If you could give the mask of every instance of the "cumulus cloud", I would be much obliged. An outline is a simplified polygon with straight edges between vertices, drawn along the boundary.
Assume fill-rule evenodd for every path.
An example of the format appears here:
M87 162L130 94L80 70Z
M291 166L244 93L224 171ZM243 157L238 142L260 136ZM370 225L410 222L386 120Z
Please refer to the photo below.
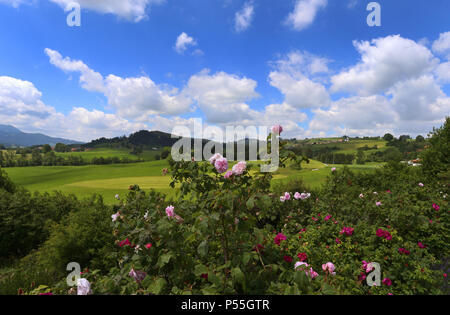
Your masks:
M189 46L195 46L198 44L197 43L193 37L191 37L184 32L177 37L177 39L174 48L177 53L182 54L187 50Z
M290 75L286 73L276 72L270 72L269 79L271 85L279 89L285 96L285 102L297 108L314 108L326 106L328 105L330 100L329 95L325 87L321 84L313 81L307 78L302 78L298 80L295 79Z
M277 60L269 63L276 69L269 74L269 83L280 91L285 97L284 102L296 108L301 108L305 109L310 108L325 107L329 105L330 99L327 89L321 82L323 78L321 76L329 72L328 66L329 60L325 58L318 57L306 52L292 51L285 56Z
M441 33L439 37L435 42L434 40L432 47L433 51L439 54L446 55L449 60L450 58L450 30L449 32Z
M294 10L289 15L286 21L286 23L292 27L296 30L300 31L306 28L313 23L318 11L325 8L328 2L327 0L297 0Z
M440 87L435 81L432 75L425 75L418 78L412 79L397 83L388 93L392 96L391 103L394 109L403 121L433 121L442 118L450 113L449 100L443 92Z
M84 108L74 108L68 115L58 112L52 107L47 105L41 100L42 94L31 82L5 76L0 76L0 121L4 124L10 124L26 132L39 132L47 134L51 136L60 137L83 141L89 141L96 137L111 137L126 134L137 130L146 128L146 124L130 122L113 114L109 114L96 110L90 111Z
M208 69L190 77L184 92L195 100L210 122L215 123L230 121L241 118L250 118L252 113L249 105L245 103L259 96L255 90L257 86L257 82L251 79L245 77L241 77L223 72L219 72L214 74L210 74Z
M435 71L435 73L439 81L443 83L450 83L450 61L449 61L447 62L446 62L439 64Z
M309 125L310 131L331 131L336 134L341 135L345 134L350 135L379 135L387 130L391 129L397 118L397 114L391 107L387 98L377 95L364 97L357 96L349 98L343 98L333 103L329 109L319 109L313 110L314 116Z
M108 103L112 108L116 109L118 114L122 117L130 119L146 119L149 115L158 114L166 114L171 115L183 113L190 110L190 100L176 89L165 85L158 85L147 76L124 78L111 74L105 78L99 73L91 69L81 61L68 58L63 58L59 52L49 49L45 50L50 59L50 63L66 72L76 72L80 73L80 82L82 87L89 91L101 92L108 99Z
M427 48L409 39L402 38L398 35L375 39L371 41L354 42L355 47L361 55L361 62L351 68L331 77L332 86L330 91L334 92L343 91L366 96L377 93L384 92L399 81L411 78L419 77L433 69L438 62Z
M242 32L249 28L252 22L254 15L254 6L252 2L247 2L240 11L236 12L235 17L235 28L236 32Z
M133 21L138 22L148 17L146 13L148 7L153 4L161 4L166 0L49 0L59 5L64 9L66 8L69 3L74 2L79 3L82 9L86 9L94 11L99 13L106 14L113 14L118 16L124 19Z

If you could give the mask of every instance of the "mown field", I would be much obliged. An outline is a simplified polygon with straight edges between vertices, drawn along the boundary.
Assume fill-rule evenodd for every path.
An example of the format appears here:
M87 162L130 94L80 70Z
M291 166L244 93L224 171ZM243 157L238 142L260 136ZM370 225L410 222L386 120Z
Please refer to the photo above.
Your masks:
M162 175L162 169L169 166L166 160L139 163L104 165L35 167L20 167L4 169L13 181L31 191L48 192L57 190L66 193L72 193L82 198L90 195L95 192L101 194L107 204L114 203L116 194L124 195L130 185L137 184L143 189L153 189L175 196L176 192L169 187L170 177ZM318 188L324 182L332 167L342 168L342 165L326 165L318 161L311 160L309 164L303 163L303 170L295 170L291 168L281 169L274 175L273 184L288 181L295 178L301 178L309 188ZM349 165L353 169L363 171L373 169L381 164L371 163L364 165Z

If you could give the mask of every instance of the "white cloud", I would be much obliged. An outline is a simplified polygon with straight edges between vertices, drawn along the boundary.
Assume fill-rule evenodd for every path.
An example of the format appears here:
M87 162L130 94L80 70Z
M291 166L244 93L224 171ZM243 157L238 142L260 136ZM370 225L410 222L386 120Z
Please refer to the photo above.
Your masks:
M371 41L354 42L354 45L361 55L361 62L347 70L331 78L332 85L331 92L343 91L366 96L385 91L398 82L407 79L415 78L419 77L433 69L436 65L437 61L426 47L422 46L411 40L396 35L375 39Z
M432 48L434 52L438 53L439 54L447 54L447 57L450 61L450 30L449 32L441 33L439 39L433 42Z
M99 13L106 14L113 14L130 21L138 22L148 17L147 16L146 11L149 6L153 4L161 4L166 0L49 0L59 5L64 9L65 9L68 4L72 2L76 2L80 4L81 8L91 10Z
M103 137L112 137L130 134L139 130L145 129L149 128L146 124L133 122L121 118L114 114L110 114L97 110L88 110L84 108L76 107L70 113L67 118L67 124L65 128L69 132L87 141Z
M195 100L210 122L215 123L230 121L250 117L252 112L246 102L260 95L255 90L257 85L256 81L243 77L243 78L223 72L219 72L212 75L209 74L209 70L205 70L191 77L184 92Z
M15 8L17 8L22 4L30 4L36 1L34 0L0 0L0 3L4 3L11 6Z
M392 96L391 104L394 110L399 114L399 118L404 121L433 121L442 118L450 113L450 98L446 98L446 96L431 75L425 75L421 77L397 83L389 92Z
M285 96L285 102L290 105L297 108L314 108L328 106L330 99L327 90L322 84L314 82L306 77L297 80L287 73L277 72L270 72L269 79L271 85L279 89Z
M50 59L50 63L60 69L66 72L80 72L80 82L83 88L89 91L96 92L104 92L105 90L104 81L102 75L99 73L94 71L81 61L73 60L67 57L63 58L61 54L57 51L46 48L45 52Z
M182 54L187 50L189 46L195 46L198 44L197 43L193 37L191 37L184 32L177 37L177 39L174 48L177 53Z
M321 9L326 8L328 0L297 0L295 6L294 11L290 13L286 21L287 24L291 26L296 30L300 31L306 28L311 24L312 24L316 16L317 12Z
M269 73L269 82L272 86L277 88L285 97L284 102L296 108L312 108L325 107L329 105L330 100L328 92L324 85L316 81L324 81L321 76L329 72L328 66L329 60L325 58L318 57L306 52L292 51L282 58L270 63L276 70Z
M27 132L40 132L51 136L67 138L73 140L88 141L94 138L103 136L110 137L131 133L137 130L146 128L146 124L130 122L113 114L109 114L96 110L90 111L84 108L74 108L68 115L58 112L52 107L45 104L41 101L42 94L31 82L5 76L0 77L0 121L4 124L9 124Z
M450 83L450 61L446 62L439 64L440 65L436 68L435 73L439 81L443 83Z
M387 99L382 96L357 97L343 98L333 103L331 107L327 110L321 109L313 110L315 115L309 125L309 129L313 131L331 131L338 135L348 134L349 135L379 135L392 127L396 119L397 115L390 105Z
M307 52L303 52L296 50L290 52L285 56L277 60L269 63L279 71L288 73L294 77L301 76L311 76L320 74L324 74L329 72L328 64L331 62L329 59L313 55Z
M81 74L80 79L81 86L88 91L93 91L103 93L108 100L109 105L116 109L118 114L123 117L131 119L138 119L145 120L149 115L158 114L178 114L186 112L190 110L190 100L176 89L163 85L158 85L147 76L124 78L114 75L109 75L105 78L99 73L92 70L81 61L71 59L67 57L63 58L59 52L49 49L44 49L50 59L50 63L66 72L78 72Z
M159 86L153 82L150 78L145 76L132 78L123 78L113 75L109 75L106 79L106 90L105 95L108 99L108 103L117 110L118 115L128 118L139 119L146 119L148 115L161 114L168 114L170 115L183 113L189 111L191 100L181 94L174 88L166 88L163 86Z
M41 99L42 93L30 82L6 76L0 76L0 121L4 124L13 124L23 128L24 127L30 130L36 129L35 123L41 120L46 120L51 116L56 114L56 111L51 107L44 104Z
M242 32L246 30L251 25L254 15L254 6L251 2L247 2L240 11L236 12L235 17L235 28L236 32Z

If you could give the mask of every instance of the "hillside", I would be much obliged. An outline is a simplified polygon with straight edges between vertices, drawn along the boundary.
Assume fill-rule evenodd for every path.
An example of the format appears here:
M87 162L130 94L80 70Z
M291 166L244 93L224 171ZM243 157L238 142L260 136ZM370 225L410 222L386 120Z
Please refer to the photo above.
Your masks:
M14 146L28 146L41 145L48 144L52 146L57 143L70 144L80 144L81 142L66 139L50 137L43 134L37 133L26 133L10 125L0 125L0 144L1 144L7 147Z

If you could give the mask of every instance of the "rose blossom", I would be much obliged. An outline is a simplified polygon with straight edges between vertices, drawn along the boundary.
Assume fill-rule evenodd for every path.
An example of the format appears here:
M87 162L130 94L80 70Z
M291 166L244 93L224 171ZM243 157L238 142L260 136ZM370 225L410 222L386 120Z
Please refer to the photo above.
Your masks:
M77 295L87 295L92 293L90 284L88 280L83 278L79 278L77 281Z
M239 176L243 174L245 172L246 168L246 162L244 161L240 161L242 162L239 162L232 167L232 171L234 175Z
M136 271L132 268L129 273L129 276L133 278L136 282L141 282L146 277L146 273L143 271Z
M215 161L224 157L219 153L217 153L213 155L209 160L210 164L214 166L215 165Z
M425 246L422 242L418 242L418 247L422 249L426 248L426 244Z
M283 129L281 125L276 125L272 127L272 132L276 135L280 135L282 133Z
M115 222L120 215L120 212L116 212L118 213L112 215L111 218L112 216L112 221Z
M289 193L287 191L284 196L285 201L286 200L290 200L291 197Z
M382 282L384 284L388 286L391 286L392 284L392 282L390 278L384 278Z
M167 216L170 218L171 218L175 216L174 207L172 206L168 206L165 211L166 211Z
M335 271L335 267L333 263L329 262L327 263L322 265L322 269L327 272L328 272L333 275L337 274L333 271Z
M294 269L296 269L301 266L303 265L307 267L309 266L307 263L303 262L297 262L296 264L295 262Z
M307 260L307 254L303 252L301 253L300 253L297 255L300 261L302 262Z
M222 173L226 172L228 168L228 164L227 159L222 157L216 160L214 165L218 173Z
M436 209L434 210L439 211L440 208L439 205L438 205L434 203L433 204L433 209Z
M225 179L229 179L233 174L233 172L231 171L227 171L224 176Z
M340 234L344 234L348 236L351 236L353 234L354 228L348 227L343 227L342 232L341 230Z
M285 235L281 233L279 233L274 239L274 243L278 245L280 245L281 241L285 240L287 239Z

